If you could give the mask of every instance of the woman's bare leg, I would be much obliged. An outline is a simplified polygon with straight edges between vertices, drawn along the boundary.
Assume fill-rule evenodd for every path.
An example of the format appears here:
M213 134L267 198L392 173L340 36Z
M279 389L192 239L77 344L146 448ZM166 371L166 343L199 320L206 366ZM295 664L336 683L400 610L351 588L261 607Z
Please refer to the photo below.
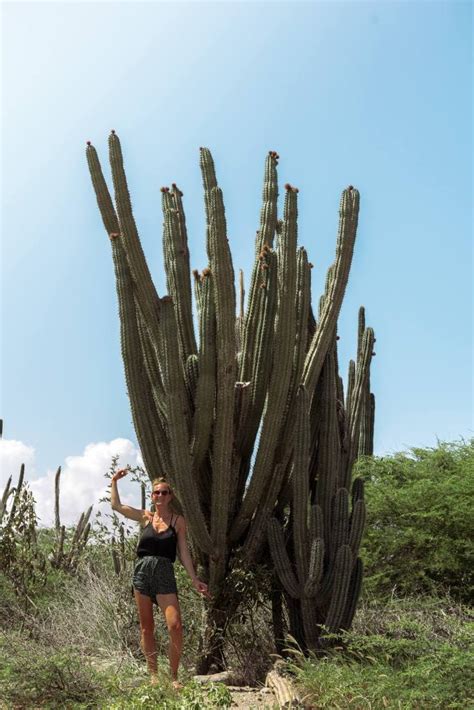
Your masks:
M176 594L157 595L157 602L164 615L170 637L169 652L169 659L171 676L175 686L177 683L178 669L182 651L183 641L183 635L180 610L178 599Z
M134 594L139 614L141 634L141 647L146 659L148 669L152 677L152 680L156 679L157 671L157 662L156 645L154 633L153 602L151 598L142 594L134 589Z

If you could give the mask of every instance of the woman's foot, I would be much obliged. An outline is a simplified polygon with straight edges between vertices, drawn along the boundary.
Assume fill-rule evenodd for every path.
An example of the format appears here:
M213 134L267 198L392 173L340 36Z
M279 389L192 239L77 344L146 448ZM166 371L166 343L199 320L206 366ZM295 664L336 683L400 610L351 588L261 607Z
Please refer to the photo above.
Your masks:
M152 673L150 677L150 682L152 686L154 686L158 685L159 681L158 676L156 673Z

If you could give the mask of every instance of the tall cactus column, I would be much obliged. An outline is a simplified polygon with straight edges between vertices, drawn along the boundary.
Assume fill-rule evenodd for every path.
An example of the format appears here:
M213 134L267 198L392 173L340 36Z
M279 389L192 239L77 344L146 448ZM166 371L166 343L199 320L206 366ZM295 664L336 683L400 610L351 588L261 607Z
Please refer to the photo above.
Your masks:
M323 366L321 386L316 394L324 397L323 420L317 430L317 457L312 459L311 424L309 399L305 386L300 385L296 402L295 444L293 458L290 525L284 530L275 517L268 524L268 539L273 560L279 577L293 610L293 635L302 638L299 629L303 627L305 647L314 651L328 644L326 632L333 634L350 626L354 615L362 581L362 563L358 553L365 525L365 505L363 497L363 481L357 478L352 485L352 510L349 512L349 497L350 477L346 471L359 438L358 413L366 395L366 386L374 338L372 329L368 328L359 337L359 366L347 415L343 414L342 419L348 422L341 435L336 416L337 379L335 338ZM312 505L309 510L311 487L314 491ZM299 609L299 614L294 618L294 609ZM298 607L290 600L298 600Z
M311 304L311 267L306 250L298 245L297 211L298 189L286 184L282 219L278 219L278 154L273 150L266 155L259 228L255 240L255 257L246 312L243 307L244 284L241 276L240 313L236 314L235 276L228 240L224 203L210 150L200 149L206 223L207 266L191 275L183 194L176 184L160 189L163 214L163 246L168 294L160 299L151 278L133 214L119 138L113 130L108 141L114 191L113 202L95 149L89 142L86 156L101 216L111 243L120 316L122 354L135 431L150 479L161 473L170 479L182 504L202 572L209 580L213 601L207 605L200 671L204 673L212 662L221 663L225 628L241 600L227 582L235 564L249 570L265 557L267 526L275 562L286 591L294 598L309 647L319 644L321 620L327 619L332 627L351 623L362 570L356 559L365 512L361 481L352 486L353 506L349 515L349 495L352 466L357 455L372 450L374 402L368 377L374 336L360 315L357 361L351 364L346 404L337 361L337 322L351 266L358 220L359 194L352 186L342 192L335 261L329 268L316 322ZM291 523L284 533L277 521L269 522L275 509L282 520L289 505ZM193 330L192 277L199 320L199 339Z

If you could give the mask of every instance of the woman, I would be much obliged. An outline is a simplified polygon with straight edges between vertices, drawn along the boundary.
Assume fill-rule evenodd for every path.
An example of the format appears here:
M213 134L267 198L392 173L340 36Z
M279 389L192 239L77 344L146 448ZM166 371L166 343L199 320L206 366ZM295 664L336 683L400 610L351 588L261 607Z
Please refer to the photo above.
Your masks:
M116 482L128 473L128 469L122 469L113 474L111 486L111 504L113 510L141 524L142 530L137 549L138 560L135 565L133 579L134 594L138 610L141 630L141 647L145 655L153 684L157 682L157 669L156 646L154 632L153 603L157 604L164 615L170 637L169 658L173 687L177 689L181 686L177 679L178 669L182 648L182 623L173 566L178 548L180 560L191 578L194 588L203 595L210 597L207 585L197 578L186 540L186 525L184 517L176 514L171 510L172 489L165 479L161 478L152 481L152 501L154 505L154 512L137 509L121 503Z

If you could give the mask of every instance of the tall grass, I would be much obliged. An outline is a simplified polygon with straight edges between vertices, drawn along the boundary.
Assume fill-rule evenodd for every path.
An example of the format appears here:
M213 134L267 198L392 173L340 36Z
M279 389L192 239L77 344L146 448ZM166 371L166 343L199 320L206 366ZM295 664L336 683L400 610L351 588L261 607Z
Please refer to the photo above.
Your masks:
M343 635L343 644L323 658L306 657L293 649L293 661L289 665L297 680L307 705L315 709L333 709L376 710L384 708L407 710L417 710L423 708L463 709L473 707L474 629L472 610L450 598L428 598L424 597L394 598L382 603L364 603L359 610L355 628Z

